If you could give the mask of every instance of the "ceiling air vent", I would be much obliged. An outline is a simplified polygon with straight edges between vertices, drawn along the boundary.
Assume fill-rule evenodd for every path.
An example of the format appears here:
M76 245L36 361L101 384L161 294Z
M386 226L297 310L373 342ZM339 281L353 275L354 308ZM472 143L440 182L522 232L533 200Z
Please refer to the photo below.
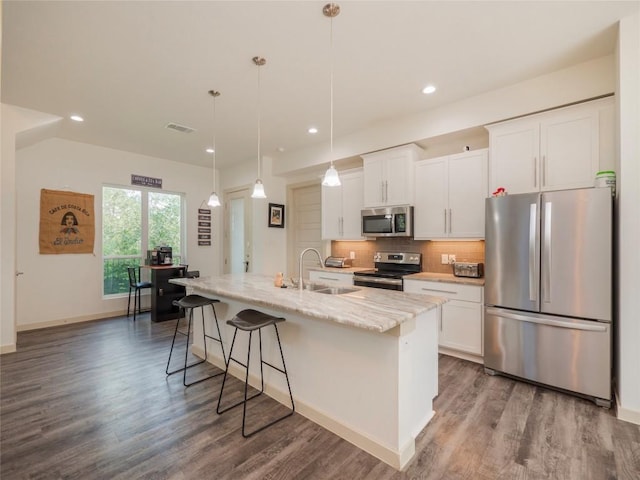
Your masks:
M175 130L182 133L191 133L195 131L193 128L182 125L175 123L168 123L165 127L165 128Z

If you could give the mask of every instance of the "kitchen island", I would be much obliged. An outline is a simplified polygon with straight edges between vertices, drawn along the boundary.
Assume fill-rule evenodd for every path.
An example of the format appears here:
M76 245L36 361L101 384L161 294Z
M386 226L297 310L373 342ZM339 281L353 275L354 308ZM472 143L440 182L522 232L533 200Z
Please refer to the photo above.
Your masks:
M221 300L215 308L221 325L224 345L228 355L233 330L224 323L242 309L253 308L287 319L279 329L297 412L326 428L396 468L402 469L415 454L415 438L434 415L432 402L438 391L438 320L443 298L355 286L355 292L343 294L326 294L313 291L274 287L272 278L253 274L238 274L193 279L171 279L172 283L188 287L186 291ZM265 373L266 393L284 404L288 403L286 382L282 376L267 369ZM263 336L263 353L266 361L279 365L279 354L272 333L267 330ZM207 346L209 361L219 366L224 367L220 349L213 343ZM202 334L196 330L194 351L203 356ZM252 385L259 385L258 363L252 361ZM237 338L236 352L246 352L246 338ZM241 379L245 374L238 368L230 371ZM207 331L213 331L212 319L208 318ZM287 428L285 422L278 428Z

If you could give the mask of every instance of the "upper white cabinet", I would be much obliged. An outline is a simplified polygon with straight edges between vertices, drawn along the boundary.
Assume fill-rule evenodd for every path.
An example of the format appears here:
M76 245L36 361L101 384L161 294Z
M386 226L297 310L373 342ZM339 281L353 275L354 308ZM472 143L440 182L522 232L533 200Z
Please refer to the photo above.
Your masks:
M610 97L488 126L490 138L490 172L489 191L493 192L499 187L503 187L510 194L588 187L593 185L595 176L600 168L601 157L609 155L601 151L601 132L613 131L608 124L613 117L607 112L613 108L613 99ZM605 139L603 146L608 146L609 142Z
M414 162L419 159L423 150L412 144L363 155L362 154L364 171L364 208L394 205L410 205L414 204L413 185Z
M417 162L415 172L414 239L453 238L484 238L484 205L487 194L488 174L488 149L482 149Z
M360 224L361 220L361 211L363 207L363 171L340 174L341 186L335 187L322 186L322 240L362 240Z

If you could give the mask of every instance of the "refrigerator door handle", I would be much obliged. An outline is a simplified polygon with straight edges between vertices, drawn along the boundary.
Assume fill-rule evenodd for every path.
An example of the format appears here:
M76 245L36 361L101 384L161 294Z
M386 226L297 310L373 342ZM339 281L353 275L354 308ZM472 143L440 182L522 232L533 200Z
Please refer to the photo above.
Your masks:
M551 249L552 219L552 202L545 202L544 221L544 235L542 281L542 302L550 302L551 280L551 267L552 253Z
M582 323L576 323L559 320L539 318L508 312L496 308L488 307L486 309L486 314L509 319L526 322L576 330L599 332L606 332L608 328L608 324L603 325L593 321L594 325L589 325Z
M529 257L528 261L529 275L529 300L534 302L537 298L536 283L535 255L537 220L537 204L530 204L529 234Z

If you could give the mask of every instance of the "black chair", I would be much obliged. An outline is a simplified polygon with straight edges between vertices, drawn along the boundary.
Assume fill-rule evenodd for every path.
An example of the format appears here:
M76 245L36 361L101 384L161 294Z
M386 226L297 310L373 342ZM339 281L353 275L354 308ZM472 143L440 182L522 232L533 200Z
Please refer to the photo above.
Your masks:
M134 293L134 299L133 320L136 321L136 308L138 313L142 313L141 306L141 290L154 287L152 283L147 281L141 281L140 276L140 266L136 267L129 267L127 268L129 280L129 294L127 312L127 318L130 314L130 303L132 290Z
M211 378L224 374L224 370L189 383L186 382L187 369L203 363L207 360L208 356L207 351L207 338L211 339L220 343L225 367L227 362L215 308L213 303L219 303L220 300L203 297L199 295L192 294L184 297L179 300L175 300L171 303L179 308L179 311L169 356L165 372L168 376L181 371L183 372L183 385L187 387ZM193 318L193 310L201 307L204 350L204 359L188 365L189 341ZM171 358L175 343L176 337L179 334L186 336L184 366L169 372ZM211 306L218 335L218 338L208 335L205 330L204 309L207 304ZM186 332L179 331L179 327L182 316L181 313L184 310L188 319L188 323Z
M295 408L277 327L277 323L285 321L283 317L277 317L251 309L241 310L233 319L227 321L228 325L235 327L231 348L220 392L216 412L220 414L242 404L243 408L242 435L246 438L294 414ZM281 417L275 419L249 433L245 430L246 410L248 401L257 397L264 392L263 364L285 375L291 402L291 411ZM232 360L246 369L246 373L243 400L221 409L221 404L224 388L230 365ZM260 391L248 398L249 373L252 333L258 329L259 339L261 386ZM262 340L261 329L270 325L274 326L282 363L282 369L263 360L262 353ZM232 354L238 329L249 332L247 359L245 364L233 358Z

